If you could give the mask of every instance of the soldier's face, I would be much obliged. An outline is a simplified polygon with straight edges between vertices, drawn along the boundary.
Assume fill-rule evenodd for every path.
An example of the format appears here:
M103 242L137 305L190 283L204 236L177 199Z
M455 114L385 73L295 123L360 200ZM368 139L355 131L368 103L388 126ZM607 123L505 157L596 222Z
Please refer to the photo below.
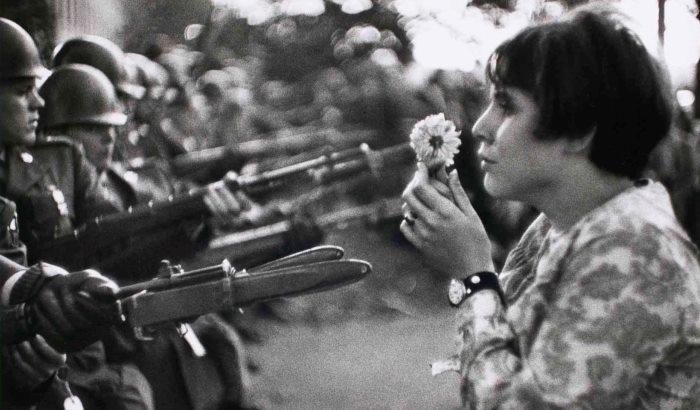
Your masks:
M35 141L39 115L38 111L44 104L43 99L39 96L35 78L30 78L23 79L0 81L0 143L7 146L24 145L32 145Z
M82 145L85 151L86 157L97 169L101 171L111 166L116 134L115 126L109 125L93 124L95 125L76 125L68 127L66 131L67 136L74 139L78 143Z

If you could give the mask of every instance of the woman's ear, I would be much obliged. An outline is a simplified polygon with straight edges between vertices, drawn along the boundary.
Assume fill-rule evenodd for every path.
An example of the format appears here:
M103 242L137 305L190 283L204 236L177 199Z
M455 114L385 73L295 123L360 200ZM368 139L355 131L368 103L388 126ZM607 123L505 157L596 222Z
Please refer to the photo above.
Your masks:
M593 127L592 129L583 135L572 138L566 138L564 150L565 153L571 155L576 155L583 154L587 156L591 149L592 143L593 138L596 132L596 127Z

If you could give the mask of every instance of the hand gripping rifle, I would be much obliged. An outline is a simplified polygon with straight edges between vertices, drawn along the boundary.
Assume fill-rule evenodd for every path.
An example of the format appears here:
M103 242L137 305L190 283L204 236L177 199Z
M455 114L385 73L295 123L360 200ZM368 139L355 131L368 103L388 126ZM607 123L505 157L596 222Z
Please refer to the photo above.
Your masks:
M40 241L30 247L30 260L41 260L76 269L83 267L85 263L92 263L97 255L103 254L115 245L131 237L185 220L208 215L209 211L204 202L206 188L200 188L187 195L171 198L167 201L154 202L131 208L127 211L98 217L75 230L70 234L47 240ZM254 175L237 175L231 172L220 182L232 190L241 190L250 194L272 190L284 183L301 179L315 185L326 185L368 171L379 176L384 170L414 161L415 154L407 143L376 151L370 149L365 143L360 147L323 155L316 158Z
M274 298L295 296L334 289L359 281L371 272L371 264L361 260L342 260L344 249L334 246L319 246L249 269L237 270L226 260L217 265L184 272L181 267L163 261L157 277L151 280L122 287L118 291L115 307L105 314L106 324L124 322L133 327L138 338L147 340L149 331L164 325L187 322L207 313L216 312L252 304ZM2 320L2 345L16 344L37 334L32 304L22 304L3 311ZM79 292L78 299L84 304L94 304L89 295Z

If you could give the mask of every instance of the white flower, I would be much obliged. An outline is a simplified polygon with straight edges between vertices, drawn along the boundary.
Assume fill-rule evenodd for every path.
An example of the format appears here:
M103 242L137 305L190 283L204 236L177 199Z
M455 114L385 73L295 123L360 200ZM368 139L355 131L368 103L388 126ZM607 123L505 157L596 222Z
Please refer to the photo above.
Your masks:
M460 134L453 122L445 119L443 113L431 115L416 123L411 132L410 137L410 145L415 151L419 162L425 163L429 170L436 169L442 166L448 166L454 163L453 157L458 152L461 141L459 138Z

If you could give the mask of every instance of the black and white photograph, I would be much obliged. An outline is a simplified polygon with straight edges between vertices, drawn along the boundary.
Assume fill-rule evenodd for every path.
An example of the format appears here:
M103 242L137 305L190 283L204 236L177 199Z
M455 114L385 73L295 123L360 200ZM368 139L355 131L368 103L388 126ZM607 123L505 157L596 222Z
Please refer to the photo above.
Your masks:
M0 0L0 410L454 409L700 409L700 0Z

